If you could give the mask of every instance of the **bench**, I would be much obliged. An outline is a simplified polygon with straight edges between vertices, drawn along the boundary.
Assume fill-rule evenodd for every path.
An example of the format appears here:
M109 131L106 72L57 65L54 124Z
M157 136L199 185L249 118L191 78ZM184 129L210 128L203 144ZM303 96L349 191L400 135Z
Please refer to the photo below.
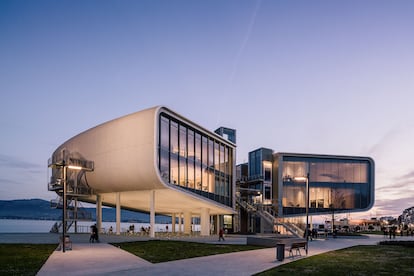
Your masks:
M301 256L300 248L306 249L307 243L305 242L293 242L290 247L289 250L289 256Z

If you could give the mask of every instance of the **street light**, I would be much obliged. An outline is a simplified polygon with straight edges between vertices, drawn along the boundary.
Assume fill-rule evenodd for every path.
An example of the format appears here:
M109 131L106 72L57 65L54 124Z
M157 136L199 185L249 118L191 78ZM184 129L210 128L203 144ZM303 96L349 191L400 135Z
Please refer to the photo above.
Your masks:
M306 176L298 177L294 177L294 180L297 181L305 181L306 183L306 197L305 201L306 219L305 235L306 243L306 247L305 252L306 250L306 256L308 253L308 244L309 236L308 238L309 230L309 174L308 172Z

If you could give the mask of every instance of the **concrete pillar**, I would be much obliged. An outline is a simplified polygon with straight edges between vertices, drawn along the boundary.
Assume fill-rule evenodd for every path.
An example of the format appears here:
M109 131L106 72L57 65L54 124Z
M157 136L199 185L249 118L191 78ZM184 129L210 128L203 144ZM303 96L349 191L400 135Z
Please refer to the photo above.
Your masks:
M201 208L200 223L201 231L200 231L201 236L209 236L210 234L210 218L209 209L207 208Z
M150 237L154 238L155 236L155 190L151 190L150 193L150 229Z
M174 212L171 217L172 223L172 233L173 233L177 232L175 230L176 219L176 215Z
M178 231L181 235L182 231L182 215L183 214L179 213L178 218L179 226L178 224L179 229Z
M189 211L185 211L184 214L184 234L191 234L191 225L192 227L191 213Z
M121 229L120 225L121 217L121 199L120 192L119 192L117 193L116 194L116 235L120 235Z
M101 195L96 195L96 221L98 232L99 233L103 232L102 231L102 199Z

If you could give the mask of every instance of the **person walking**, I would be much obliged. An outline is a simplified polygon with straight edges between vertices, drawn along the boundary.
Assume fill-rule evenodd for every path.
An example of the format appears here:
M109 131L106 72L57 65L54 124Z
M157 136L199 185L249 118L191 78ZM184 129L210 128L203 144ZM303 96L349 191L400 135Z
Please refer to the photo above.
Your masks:
M219 231L219 240L217 241L221 241L221 240L225 241L224 236L224 231L225 230L221 229Z
M99 242L98 230L96 224L95 224L91 226L91 235L89 241L89 242L93 242L92 243L96 241L97 242Z

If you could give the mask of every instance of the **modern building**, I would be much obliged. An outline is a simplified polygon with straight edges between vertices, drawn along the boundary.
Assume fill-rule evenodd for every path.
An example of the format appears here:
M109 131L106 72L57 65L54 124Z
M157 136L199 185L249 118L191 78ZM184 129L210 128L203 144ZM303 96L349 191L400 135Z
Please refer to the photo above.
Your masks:
M154 237L155 214L172 216L172 229L189 235L192 231L192 222L195 217L200 225L200 235L218 234L218 229L225 228L230 232L281 232L280 227L295 233L295 226L286 224L286 219L308 215L362 211L370 209L374 202L374 161L367 157L282 153L275 153L272 149L260 148L249 153L248 162L236 166L236 130L222 127L212 132L165 107L154 107L104 123L79 134L65 142L54 151L48 165L52 169L48 188L58 194L62 200L61 206L76 211L78 201L97 203L97 223L99 228L102 220L102 206L116 207L116 233L120 234L121 208L150 213L150 236ZM65 212L65 221L76 221L79 217L79 212Z
M355 212L368 210L374 205L374 161L368 157L325 155L315 154L273 153L272 149L261 148L249 153L248 170L243 169L247 164L238 165L236 169L238 173L237 188L239 199L238 217L241 232L271 232L275 230L274 220L284 221L283 219L295 217L303 217L306 213L310 216L326 214ZM306 209L307 193L309 197L309 205ZM246 176L242 171L249 172Z
M199 218L201 235L208 235L223 226L225 218L228 226L232 227L224 216L234 214L235 200L235 144L164 107L154 107L104 123L79 134L65 142L55 150L49 162L51 173L49 190L55 191L69 201L74 200L97 203L97 222L99 227L102 218L101 211L102 205L117 207L117 223L116 232L120 233L120 208L150 213L151 227L150 235L154 236L155 213L171 216L174 230L176 222L183 233L190 234L192 230L191 223L194 217ZM235 131L232 133L224 130L235 137Z

